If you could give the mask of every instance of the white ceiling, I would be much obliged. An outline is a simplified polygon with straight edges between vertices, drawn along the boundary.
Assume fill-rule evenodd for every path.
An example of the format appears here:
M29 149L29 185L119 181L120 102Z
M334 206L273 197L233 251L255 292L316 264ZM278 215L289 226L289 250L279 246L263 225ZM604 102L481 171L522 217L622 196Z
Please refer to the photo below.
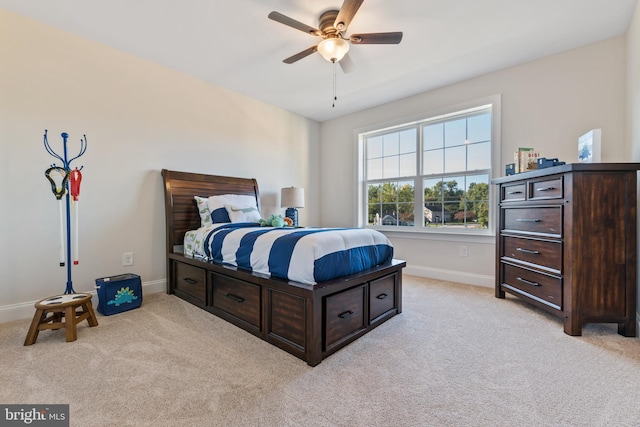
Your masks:
M283 59L316 44L320 39L268 19L267 15L274 10L317 29L320 12L341 7L341 0L0 0L0 7L162 65L315 120L323 121L472 77L626 33L637 0L365 0L348 28L347 34L376 32L403 31L404 37L400 45L354 45L349 54L356 68L346 75L337 67L337 102L332 108L333 66L316 53L290 65L282 63Z

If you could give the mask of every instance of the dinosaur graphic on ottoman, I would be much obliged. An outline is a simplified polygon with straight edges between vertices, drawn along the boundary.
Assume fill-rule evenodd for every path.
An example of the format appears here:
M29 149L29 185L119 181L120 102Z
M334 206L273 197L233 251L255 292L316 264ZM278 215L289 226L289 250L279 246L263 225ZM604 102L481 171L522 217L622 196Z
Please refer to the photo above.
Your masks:
M125 288L121 288L116 294L113 300L109 300L106 304L111 305L120 306L121 304L130 303L139 298L135 295L133 290L128 287Z

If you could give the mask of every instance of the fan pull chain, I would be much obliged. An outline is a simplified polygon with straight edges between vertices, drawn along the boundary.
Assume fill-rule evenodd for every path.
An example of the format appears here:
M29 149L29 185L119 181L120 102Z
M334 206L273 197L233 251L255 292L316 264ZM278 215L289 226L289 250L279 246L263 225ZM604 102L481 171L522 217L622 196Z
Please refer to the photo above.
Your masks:
M333 61L332 59L333 67L333 102L332 107L335 108L335 101L337 100L336 89L336 63L335 58Z

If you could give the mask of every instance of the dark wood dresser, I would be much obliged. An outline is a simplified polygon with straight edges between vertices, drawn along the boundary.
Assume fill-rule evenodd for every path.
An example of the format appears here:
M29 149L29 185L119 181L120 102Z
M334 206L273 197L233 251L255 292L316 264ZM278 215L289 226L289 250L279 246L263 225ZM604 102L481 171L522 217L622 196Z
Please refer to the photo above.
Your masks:
M563 319L565 334L581 335L585 323L618 323L618 333L632 338L636 335L637 247L636 193L638 163L600 163L596 164L570 164L523 173L492 180L498 186L499 208L498 213L495 296L504 299L506 291Z

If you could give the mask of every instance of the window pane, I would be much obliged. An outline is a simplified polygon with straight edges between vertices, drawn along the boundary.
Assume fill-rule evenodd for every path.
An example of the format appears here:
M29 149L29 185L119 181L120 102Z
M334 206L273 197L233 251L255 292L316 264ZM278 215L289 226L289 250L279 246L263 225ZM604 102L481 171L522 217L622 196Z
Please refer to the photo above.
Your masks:
M459 227L463 222L456 215L460 210L460 203L443 203L443 216L445 225L450 226L454 226Z
M453 177L445 178L443 185L443 197L444 201L459 201L463 200L464 192L464 177L460 176L461 177Z
M432 227L437 227L443 225L444 215L443 208L442 204L438 203L439 204L425 204L424 212L425 220L425 226Z
M491 167L491 142L482 142L484 143L469 144L467 147L467 170L471 170L488 169Z
M382 178L382 158L367 160L367 179L370 180L378 179Z
M444 126L445 146L448 147L462 145L465 143L466 137L466 119L452 120L454 121L445 122Z
M423 174L436 174L444 172L443 168L444 160L443 158L444 152L443 150L432 150L428 151L423 151Z
M488 228L489 220L489 200L481 202L480 201L476 202L469 203L468 210L474 214L475 218L472 224L474 228Z
M484 114L468 118L467 123L468 128L467 130L468 134L467 138L469 142L483 142L491 140L491 113L486 113Z
M368 193L368 217L367 219L368 225L375 225L379 222L380 214L381 185L376 184L370 184L367 191Z
M394 226L398 224L396 213L396 203L392 204L383 204L382 206L381 225L390 225Z
M400 167L399 176L414 176L416 173L416 156L414 151L413 153L405 154L401 155L399 159L400 162L399 169Z
M385 135L384 134L383 153L384 156L396 156L399 152L399 137L398 133L394 133Z
M395 178L399 176L399 159L396 155L392 157L383 157L383 178Z
M394 203L394 207L397 200L397 187L396 183L391 183L385 182L381 187L381 201L384 203Z
M465 171L466 169L466 146L463 145L458 147L448 148L444 150L445 164L444 172L447 173Z
M428 202L442 202L442 179L425 179L423 184L424 192L424 198L425 204Z
M398 204L398 225L403 226L414 226L414 204L404 203Z
M414 204L415 198L415 193L412 181L404 181L398 183L398 201L401 203L406 203L408 202Z
M400 153L415 153L417 150L417 138L416 136L417 132L417 128L412 128L400 132Z
M443 131L444 127L443 123L436 124L423 127L423 149L425 150L438 149L443 148Z
M489 200L489 177L486 173L481 175L471 175L466 177L466 199L471 200Z
M467 212L467 225L476 228L487 228L489 220L489 177L486 173L482 175L467 176L466 206Z
M377 135L376 137L366 138L366 146L367 158L369 159L382 157L382 137Z

